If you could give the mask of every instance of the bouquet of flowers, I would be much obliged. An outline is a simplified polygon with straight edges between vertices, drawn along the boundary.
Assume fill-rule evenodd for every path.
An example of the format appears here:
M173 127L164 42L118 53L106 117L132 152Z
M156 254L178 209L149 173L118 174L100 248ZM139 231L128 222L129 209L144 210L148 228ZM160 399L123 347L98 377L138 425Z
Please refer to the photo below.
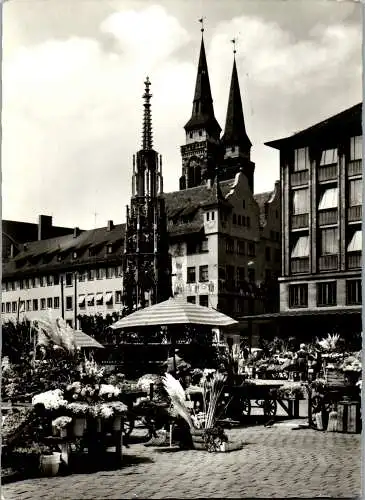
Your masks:
M345 359L341 367L341 369L345 372L356 372L360 373L362 369L362 366L361 361L354 356L349 356L349 357Z
M52 421L52 426L55 430L59 431L62 429L64 429L71 423L72 419L71 417L67 416L61 416Z
M99 417L105 419L107 419L124 414L127 410L127 407L122 402L114 401L116 402L104 403L100 403L95 405L91 407L91 414L95 417Z
M115 399L120 395L121 391L119 388L113 385L109 384L101 384L99 390L98 394L99 398L107 400L114 399Z
M34 406L38 405L43 405L45 409L50 410L56 410L60 408L63 408L67 406L67 401L63 398L63 394L61 389L54 389L56 390L47 391L43 393L37 395L32 398L32 405Z
M87 403L79 402L74 402L67 404L67 412L75 416L86 416L89 412L90 408L88 404Z
M292 383L288 385L280 387L277 391L277 395L279 398L298 399L304 398L304 392L301 384L299 383Z

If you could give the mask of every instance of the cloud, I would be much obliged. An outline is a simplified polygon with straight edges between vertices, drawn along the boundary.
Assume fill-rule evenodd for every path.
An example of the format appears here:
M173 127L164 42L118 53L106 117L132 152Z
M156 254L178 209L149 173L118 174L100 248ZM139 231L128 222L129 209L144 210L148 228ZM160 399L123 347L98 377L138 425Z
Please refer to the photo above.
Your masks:
M39 213L53 213L57 224L93 227L94 211L98 213L97 224L101 225L109 219L124 220L124 206L129 203L132 156L140 147L141 137L143 81L148 73L152 83L152 110L155 148L163 155L165 190L177 189L181 169L180 146L185 140L183 126L190 117L199 47L197 41L193 59L184 57L190 50L192 38L178 18L159 5L141 9L120 9L100 20L98 30L94 36L70 36L12 49L10 54L4 53L3 80L3 133L2 162L3 168L4 218L34 220ZM328 27L314 24L306 36L296 37L295 33L270 20L251 15L244 15L219 24L206 35L208 64L217 119L224 126L232 63L229 41L234 34L240 33L237 61L248 132L253 143L253 159L256 163L256 187L257 191L271 189L279 174L277 153L262 145L264 141L291 133L361 100L361 25L329 23Z

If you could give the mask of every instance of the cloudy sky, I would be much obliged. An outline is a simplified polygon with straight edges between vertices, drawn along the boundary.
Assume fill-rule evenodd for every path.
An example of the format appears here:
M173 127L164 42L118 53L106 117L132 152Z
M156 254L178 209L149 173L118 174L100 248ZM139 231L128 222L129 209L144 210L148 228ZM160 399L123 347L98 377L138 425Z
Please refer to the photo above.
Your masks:
M177 190L181 170L180 147L185 141L183 126L190 118L200 41L199 18L206 15L205 43L216 116L223 129L232 67L232 37L238 36L237 62L248 133L253 144L252 157L256 163L255 192L271 190L279 174L278 154L262 143L294 132L362 101L361 6L352 2L297 0L164 0L8 0L3 7L3 111L2 172L3 218L35 222L39 213L53 215L55 224L88 228L104 225L109 218L122 223L131 192L132 155L140 148L143 82L147 74L152 82L153 104L154 147L163 155L165 191Z

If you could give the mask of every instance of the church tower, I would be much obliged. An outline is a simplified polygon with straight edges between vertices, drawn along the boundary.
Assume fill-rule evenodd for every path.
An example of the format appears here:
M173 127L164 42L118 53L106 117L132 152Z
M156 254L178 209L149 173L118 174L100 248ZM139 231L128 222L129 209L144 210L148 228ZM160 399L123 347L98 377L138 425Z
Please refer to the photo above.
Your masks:
M225 180L233 178L240 170L246 175L252 192L254 188L254 176L255 164L251 161L250 154L252 145L246 131L242 102L235 58L236 50L234 47L234 57L230 89L227 109L225 129L222 138L224 153L223 165L220 169L220 180ZM234 44L236 40L231 40Z
M134 311L133 310L160 302L167 299L171 296L171 285L170 258L168 248L167 220L163 192L162 159L153 148L152 131L150 82L148 76L145 82L142 147L133 158L132 193L130 207L127 206L125 243L123 266L123 299L127 314Z
M186 138L186 144L181 146L182 164L182 175L180 179L180 189L184 189L197 186L215 178L215 165L219 157L220 145L220 136L221 128L215 117L211 92L203 35L204 30L203 25L203 19L201 19L202 27L201 29L202 35L200 52L193 105L191 118L185 126Z

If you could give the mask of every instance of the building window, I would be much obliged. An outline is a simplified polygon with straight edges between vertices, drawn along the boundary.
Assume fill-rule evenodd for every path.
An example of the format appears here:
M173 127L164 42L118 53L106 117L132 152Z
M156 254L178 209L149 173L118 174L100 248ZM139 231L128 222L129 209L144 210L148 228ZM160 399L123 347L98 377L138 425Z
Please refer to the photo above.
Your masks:
M337 302L337 285L336 281L331 282L317 283L317 306L336 306Z
M289 285L289 308L293 308L308 307L308 284L300 284L296 285Z
M57 297L54 297L54 309L59 309L60 305L60 299L57 295Z
M196 304L196 297L194 296L187 296L187 302L189 303Z
M14 301L12 303L12 312L15 313L17 312L17 303L18 302Z
M5 313L5 304L6 303L2 302L1 307L1 312L4 313Z
M25 312L25 301L20 301L19 304L19 312Z
M87 298L87 302L88 306L94 306L95 302L95 299L94 294L89 294Z
M233 213L233 224L236 224L237 222L237 217L235 213Z
M46 300L45 298L41 298L40 300L41 304L41 310L47 309L46 308Z
M242 225L242 220L241 215L238 215L237 220L238 225Z
M362 136L355 136L357 137L352 137L350 140L350 159L351 161L360 160L362 159Z
M106 292L105 303L106 304L110 306L113 305L113 293L111 292Z
M83 272L79 272L78 274L78 278L79 282L81 282L85 281L85 274Z
M337 148L335 149L331 149L322 151L320 166L335 164L338 162L338 152Z
M358 180L353 180L349 182L349 205L350 207L362 205L362 179L356 179Z
M271 259L271 251L270 247L266 247L265 250L265 259L268 263Z
M211 220L214 221L215 219L215 213L213 210L211 213Z
M209 281L208 270L208 265L204 265L199 267L199 281L201 282L205 282Z
M328 228L321 231L321 255L330 255L337 254L339 249L338 232L338 228Z
M2 289L3 293L5 291L7 291L7 282L4 282L3 280L2 285Z
M30 311L31 309L31 300L27 299L29 300L26 300L26 311Z
M362 284L360 279L354 279L352 280L347 280L346 283L346 304L349 305L361 305L362 303Z
M208 211L206 214L206 220L209 221L210 219L210 214Z
M6 304L6 312L9 313L11 312L11 304L12 303L8 302Z
M33 299L33 311L37 311L38 309L38 299Z
M208 299L208 295L200 295L199 298L199 302L200 306L208 307L209 302Z
M40 276L39 280L41 288L42 287L46 286L45 285L45 278L44 276Z
M72 273L66 273L66 286L72 286L73 280L73 278Z
M245 242L243 241L237 241L237 253L240 255L245 255Z
M248 278L249 282L255 282L255 269L253 268L249 268L248 271Z
M226 241L226 253L234 253L234 240L231 238L227 238Z
M108 279L112 278L112 268L107 267L105 270L105 275L106 279Z
M76 251L75 250L72 254L72 257L74 260L77 259L78 255Z
M307 214L309 211L309 190L307 189L301 189L293 191L292 196L292 213L295 215L303 214Z
M250 222L250 218L248 215L246 218L246 222L247 228L250 228L250 224L251 226Z
M296 241L291 253L291 258L298 258L309 257L309 238L306 234L306 236L300 236Z
M72 310L73 306L73 297L71 296L67 296L66 299L66 310Z
M193 132L189 132L189 138L193 138Z
M196 268L194 267L188 267L187 270L187 283L195 283L196 281Z
M23 290L24 288L24 281L22 280L19 281L20 289Z
M249 242L248 245L248 256L253 257L254 257L256 252L255 251L255 243L253 242Z
M208 252L208 239L206 238L203 240L202 241L200 245L200 252Z
M338 188L329 188L324 191L320 199L318 210L326 210L338 208Z
M350 241L348 245L347 250L349 252L362 252L362 232L363 231L359 230L354 232Z
M101 293L97 293L96 296L96 304L100 306L101 305L103 305L103 294Z
M25 279L24 282L24 287L25 289L29 289L30 287L30 283L29 279Z
M122 292L120 291L116 291L115 294L115 303L121 303L122 301Z
M94 280L94 276L95 274L93 269L87 271L87 275L88 281L92 281Z
M53 304L53 300L51 296L50 298L47 298L47 308L52 308Z
M201 138L202 134L202 130L199 130L199 135Z
M113 252L113 246L112 244L108 244L106 250L107 250L107 254L112 254Z
M298 171L305 170L309 168L309 152L308 148L299 148L301 149L296 149L294 152L294 171Z
M245 228L246 224L246 217L244 216L242 216L242 224Z
M37 286L37 282L36 278L32 278L32 288L36 288Z
M95 276L97 280L103 279L103 269L101 268L97 268L95 271Z
M85 295L79 295L78 300L78 305L80 309L85 309L86 303L86 299Z
M237 281L239 282L243 282L245 279L245 268L243 267L237 267Z
M52 286L53 284L52 275L47 275L46 279L47 285L48 286Z

